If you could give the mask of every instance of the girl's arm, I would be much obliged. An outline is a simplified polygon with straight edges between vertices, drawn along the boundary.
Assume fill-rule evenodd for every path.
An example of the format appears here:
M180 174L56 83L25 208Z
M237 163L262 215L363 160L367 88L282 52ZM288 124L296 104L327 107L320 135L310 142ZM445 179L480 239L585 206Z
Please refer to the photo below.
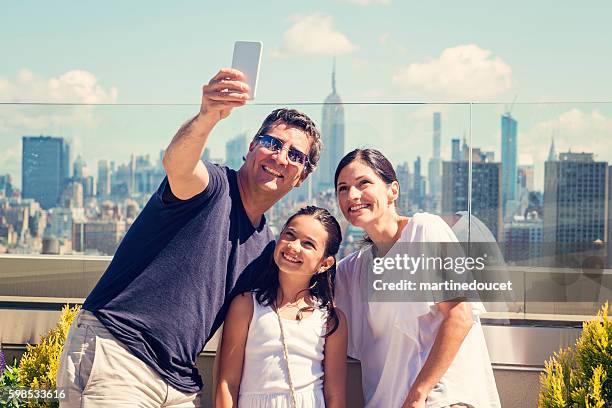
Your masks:
M222 408L237 407L238 403L238 394L242 375L245 347L250 323L253 313L253 303L251 293L244 293L236 297L232 302L225 320L221 342L219 366L219 375L216 388L216 408Z
M346 318L344 314L340 309L335 308L339 319L339 325L337 329L333 334L326 338L324 356L324 393L325 403L327 408L346 408L346 402L347 359L347 339L348 335Z
M428 357L411 388L402 408L424 408L426 399L429 393L449 368L458 352L463 341L469 332L473 324L470 303L454 300L442 302L437 304L438 309L444 316L433 345Z

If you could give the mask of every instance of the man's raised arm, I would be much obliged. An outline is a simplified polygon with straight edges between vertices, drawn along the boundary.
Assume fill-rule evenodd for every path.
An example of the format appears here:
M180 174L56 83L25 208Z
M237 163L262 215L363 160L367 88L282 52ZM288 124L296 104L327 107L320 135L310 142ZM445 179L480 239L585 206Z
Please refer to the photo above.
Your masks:
M244 74L234 69L222 69L203 88L200 112L193 118L181 126L166 150L163 159L163 163L172 192L179 199L186 200L200 193L209 185L209 175L207 169L200 159L207 142L209 134L217 123L228 116L233 108L244 105L248 99L249 86L244 82Z

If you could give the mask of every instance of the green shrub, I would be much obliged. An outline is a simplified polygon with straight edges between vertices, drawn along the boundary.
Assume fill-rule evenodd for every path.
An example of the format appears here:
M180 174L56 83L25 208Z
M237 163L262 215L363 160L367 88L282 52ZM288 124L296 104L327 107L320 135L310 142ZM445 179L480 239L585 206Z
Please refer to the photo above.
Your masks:
M554 354L545 364L545 370L540 377L541 388L537 407L544 408L603 408L612 406L612 323L608 316L608 302L601 309L595 319L584 323L582 332L574 347L565 348Z
M46 335L42 336L38 346L27 345L26 350L19 363L19 380L22 387L34 389L56 389L55 379L59 364L59 358L71 324L80 309L80 306L75 306L71 308L66 305L62 310L59 322L55 328L50 330ZM29 402L27 407L51 407L59 405L55 402Z
M5 366L2 374L0 377L0 390L4 388L9 389L9 388L14 389L20 387L19 377L18 370L16 362L11 366ZM0 392L0 407L13 408L19 408L20 406L18 398L13 398L9 399L8 391L5 390L5 392Z

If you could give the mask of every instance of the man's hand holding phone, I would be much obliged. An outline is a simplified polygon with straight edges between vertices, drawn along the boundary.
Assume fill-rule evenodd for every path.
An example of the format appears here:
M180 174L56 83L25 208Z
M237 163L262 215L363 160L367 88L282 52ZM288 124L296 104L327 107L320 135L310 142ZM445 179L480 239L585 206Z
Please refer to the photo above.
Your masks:
M224 119L230 115L232 108L243 106L249 98L249 85L245 82L246 78L242 72L236 69L230 68L223 68L212 78L208 84L203 86L202 102L200 110L200 116L209 120L218 121Z

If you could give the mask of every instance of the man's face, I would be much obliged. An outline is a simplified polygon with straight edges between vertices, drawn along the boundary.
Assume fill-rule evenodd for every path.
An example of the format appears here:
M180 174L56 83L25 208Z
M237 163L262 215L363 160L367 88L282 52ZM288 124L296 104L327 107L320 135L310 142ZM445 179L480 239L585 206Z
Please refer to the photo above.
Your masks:
M287 153L290 148L296 149L308 156L310 143L306 134L301 130L281 123L271 128L267 133L283 142L283 148L277 153L260 145L255 141L251 142L245 164L250 180L255 186L257 190L277 195L279 199L290 191L294 186L299 186L305 177L303 176L305 164L295 163L288 159Z

